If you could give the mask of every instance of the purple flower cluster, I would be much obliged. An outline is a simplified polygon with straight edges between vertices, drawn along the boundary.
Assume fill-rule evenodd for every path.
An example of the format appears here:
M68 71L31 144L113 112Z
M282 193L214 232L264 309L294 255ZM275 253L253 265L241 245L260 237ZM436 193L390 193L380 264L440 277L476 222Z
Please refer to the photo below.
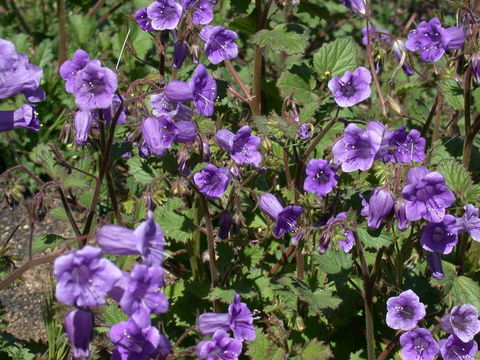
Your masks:
M75 114L74 123L76 133L75 140L78 144L83 145L88 141L88 135L95 121L110 123L116 115L118 124L123 124L126 118L120 98L116 93L118 86L116 73L106 67L102 67L100 60L91 60L89 55L83 49L77 49L73 55L72 59L64 62L61 66L59 70L61 76L65 81L66 91L74 95L76 104L79 109Z
M441 318L440 323L442 330L448 334L452 334L446 339L436 341L429 330L424 328L415 328L420 320L423 319L426 314L424 305L420 302L418 296L411 290L406 290L398 296L389 298L387 302L387 311L386 322L389 327L396 330L409 330L400 336L400 344L402 348L402 355L404 360L433 360L440 353L444 360L473 359L478 349L478 345L474 340L475 335L480 332L480 322L476 308L469 304L465 304L453 307L450 313L445 315Z
M346 253L351 251L355 243L355 237L353 231L349 229L346 224L347 215L345 212L341 212L334 217L330 218L322 229L322 233L319 241L319 245L317 251L322 254L330 247L332 246L332 240Z
M170 342L155 328L151 326L150 315L164 313L168 310L168 301L162 291L164 274L162 263L164 255L165 238L159 225L155 223L152 212L149 212L147 219L134 230L116 225L103 225L96 236L100 249L88 245L80 249L71 251L55 260L54 273L57 280L56 293L57 300L65 304L78 307L65 315L65 328L69 337L75 358L83 359L90 356L89 343L92 338L92 332L94 324L94 315L88 308L105 304L105 298L107 294L119 303L122 310L129 316L128 321L118 323L111 328L109 336L115 347L112 359L148 359L153 357L164 359L171 350ZM120 270L110 261L101 257L102 251L118 255L141 255L144 264L136 264L130 273Z
M15 45L10 41L0 38L0 51L1 55L0 64L0 99L8 98L19 94L23 94L28 102L34 103L43 101L45 98L45 93L39 87L43 72L41 68L35 65L29 63L27 55L16 51ZM0 132L7 131L19 128L24 128L34 131L38 131L40 127L40 123L35 110L35 106L30 104L25 104L15 110L0 111Z
M233 302L228 306L228 313L205 313L199 316L197 320L197 327L202 335L212 336L212 340L204 340L199 343L196 348L196 354L200 359L213 360L237 360L241 353L243 341L252 341L256 338L255 329L253 326L253 316L247 305L241 301L240 295L235 294ZM230 338L227 334L230 330L233 334L233 338Z

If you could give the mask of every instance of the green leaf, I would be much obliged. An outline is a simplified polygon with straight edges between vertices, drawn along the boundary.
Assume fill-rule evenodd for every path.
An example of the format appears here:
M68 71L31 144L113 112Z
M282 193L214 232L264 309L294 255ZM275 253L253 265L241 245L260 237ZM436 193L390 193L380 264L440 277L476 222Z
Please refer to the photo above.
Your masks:
M284 351L280 348L265 335L261 330L257 328L256 331L256 338L252 342L248 342L246 355L247 354L251 360L263 360L282 359L285 355Z
M355 69L357 66L357 53L354 41L350 38L340 38L325 44L314 54L313 63L315 71L320 75L322 79L329 79L336 76L341 76L346 71Z
M440 84L446 103L450 105L453 109L458 110L462 110L464 106L464 100L463 89L456 81L451 79L446 79L448 80L443 80Z
M454 280L452 288L450 293L451 297L452 305L458 305L467 303L475 306L480 311L480 287L477 282L468 277L464 276L459 276Z
M134 156L128 159L127 163L129 167L129 172L137 182L145 185L149 182L155 178L155 173L153 169L148 165L147 161L142 159L138 156Z
M308 304L311 310L320 315L323 313L323 310L330 309L334 309L338 307L342 303L341 299L333 295L333 291L323 290L318 290L314 292L306 288L299 287L299 298Z
M445 178L447 186L459 196L463 199L465 199L467 191L474 186L469 172L458 162L450 159L451 160L445 160L438 165L437 169ZM475 197L477 189L473 189L469 194L469 197Z
M192 217L192 211L188 210L180 211L179 208L183 207L183 201L179 198L172 198L166 202L163 206L159 207L155 210L155 219L160 225L166 236L175 240L182 242L184 242L191 238L195 228Z
M120 309L118 305L114 304L105 307L103 315L104 321L108 324L114 325L120 322L128 320L128 316Z
M323 360L332 358L333 355L329 346L315 339L310 342L310 343L306 345L301 354L301 360Z
M282 95L288 97L293 97L299 104L305 104L319 101L318 100L318 96L312 92L315 89L316 81L308 66L305 63L300 65L294 65L289 69L283 72L280 76L277 82L277 85Z
M392 238L388 235L382 232L376 237L373 233L362 227L357 229L357 234L359 235L360 239L366 248L372 248L378 250L383 247L386 247L392 244Z
M208 296L209 300L220 300L224 303L228 304L232 302L235 295L236 291L232 289L224 289L217 287L213 289L212 289L209 295Z
M63 241L65 240L62 236L54 234L45 234L34 238L32 242L32 252L35 253L41 251L43 251L50 248L54 248L58 245Z
M260 262L264 255L264 252L262 247L258 246L253 246L253 245L244 248L241 255L242 264L243 264L250 268L257 266Z
M307 122L311 122L315 121L314 116L318 109L319 109L320 105L319 103L308 103L310 104L305 104L300 113L300 122L302 123Z
M280 24L275 26L272 30L261 30L252 37L252 43L263 48L270 47L275 52L283 52L290 54L303 53L308 45L309 44L308 29L302 25L296 24Z
M352 266L352 261L351 254L347 254L342 251L327 251L323 254L313 253L312 256L315 263L319 271L322 271L328 274L336 274L344 270L350 269Z
M480 112L480 87L478 87L472 91L472 97L474 102L473 104L475 111Z
M68 18L70 23L70 29L69 33L76 39L79 44L85 44L88 42L92 41L92 37L94 36L96 28L96 23L94 18L78 14L69 14Z

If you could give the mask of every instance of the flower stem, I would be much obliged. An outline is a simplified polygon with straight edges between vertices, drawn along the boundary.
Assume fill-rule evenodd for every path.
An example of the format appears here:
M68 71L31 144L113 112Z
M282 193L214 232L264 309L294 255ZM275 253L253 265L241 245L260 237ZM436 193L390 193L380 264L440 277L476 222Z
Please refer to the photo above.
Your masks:
M194 223L197 228L193 233L191 240L187 244L189 259L193 277L194 280L203 283L207 283L207 279L202 262L201 251L201 233L200 226L202 215L202 209L199 203L200 201L199 199L200 195L196 193L193 205L194 213Z
M472 137L471 126L471 94L472 74L472 70L470 65L465 73L464 88L464 113L465 133L465 137L463 153L463 165L466 170L468 170L470 162L472 150L474 133Z

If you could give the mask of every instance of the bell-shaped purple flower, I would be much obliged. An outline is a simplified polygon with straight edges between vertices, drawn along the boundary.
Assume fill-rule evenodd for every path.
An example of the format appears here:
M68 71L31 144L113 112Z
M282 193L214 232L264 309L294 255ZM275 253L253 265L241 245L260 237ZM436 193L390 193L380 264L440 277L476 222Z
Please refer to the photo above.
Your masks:
M154 30L171 30L176 28L180 19L182 15L182 7L179 3L174 0L157 0L150 4L147 8L147 15L151 20L151 25Z
M194 174L193 178L196 185L201 193L210 199L218 199L223 195L227 188L231 177L229 169L225 167L219 168L212 164L207 164L202 170Z
M338 177L335 172L330 166L327 160L319 159L311 159L307 165L306 170L307 177L305 179L303 187L305 191L316 194L318 196L324 196L331 192L338 182Z
M167 116L171 117L174 121L189 121L192 119L193 113L192 109L184 104L173 101L168 98L164 92L159 94L155 94L150 97L150 102L153 108L152 112L155 116L160 117Z
M81 309L74 309L67 313L64 320L64 327L70 342L71 347L73 351L73 359L85 359L90 357L91 353L89 347L90 341L92 340L93 336L94 317L92 313Z
M263 158L261 154L258 150L261 142L260 138L251 134L251 128L248 126L243 126L234 135L230 130L223 129L216 132L215 139L221 147L229 151L232 159L238 164L251 164L256 167L258 167Z
M427 264L434 279L440 280L444 278L444 273L442 263L441 254L440 254L436 252L429 252L426 254L426 258Z
M302 123L298 129L297 133L301 140L307 140L311 138L313 133L313 125L310 123Z
M461 340L462 342L467 343L474 339L475 335L480 332L480 321L478 318L479 315L475 306L468 304L464 304L462 305L453 307L450 313L443 316L440 323L443 330L448 333L453 334Z
M405 126L393 131L393 135L389 141L389 145L394 148L394 161L406 163L417 162L423 162L426 156L425 151L426 143L426 139L422 137L418 130L413 129L407 134L405 130Z
M153 31L154 29L152 26L152 20L148 15L147 10L146 8L142 8L138 10L137 10L134 15L136 23L140 26L141 29L145 31Z
M156 328L150 326L143 328L137 325L133 320L129 319L129 320L115 324L110 330L109 337L115 347L115 350L112 356L112 360L145 360L155 358L160 352L160 346L163 342L162 336Z
M284 208L278 200L273 194L267 193L260 196L259 205L262 211L270 217L276 222L273 231L273 235L277 238L283 237L286 232L292 232L296 233L298 231L298 227L296 219L304 212L304 208L300 206L290 205Z
M227 333L223 330L219 330L214 333L212 340L203 340L197 344L195 352L199 359L206 360L237 360L240 355L242 351L242 343L235 339L229 338Z
M394 209L395 217L397 221L397 229L403 232L409 227L410 222L407 218L406 213L406 202L405 200L401 198L397 198L395 202Z
M96 60L92 60L80 71L77 74L74 81L73 92L76 99L76 105L82 110L106 109L112 105L115 92L117 89L117 76L113 71L100 65L100 61Z
M105 295L121 277L121 272L113 263L106 259L101 257L101 249L95 248L90 246L86 246L78 250L73 250L66 254L56 259L54 265L54 273L57 280L56 291L56 299L64 304L82 307L96 306L105 304Z
M189 82L193 95L193 101L197 112L205 116L212 116L214 111L214 101L217 95L217 88L216 81L211 77L208 74L207 68L201 64L196 67L196 68Z
M407 175L407 184L402 191L403 197L407 200L406 209L406 215L408 220L415 221L423 218L428 221L433 222L438 222L442 221L445 214L445 209L450 206L455 202L455 197L451 190L446 186L444 177L437 172L430 172L426 167L420 166L410 170Z
M462 342L459 338L454 335L450 335L447 339L444 339L439 342L440 350L441 355L444 360L474 360L476 354L478 350L478 344L473 340L466 343Z
M392 193L388 189L382 188L376 188L372 194L369 200L368 214L368 218L367 223L369 228L374 229L378 229L380 226L382 221L385 217L389 215L393 208L395 200Z
M400 336L400 344L402 348L402 356L404 360L433 360L440 351L438 344L433 337L428 329L422 328L418 328L416 329L405 333Z
M161 227L155 222L153 212L149 211L147 215L147 219L144 221L134 230L117 225L103 225L97 233L97 242L104 252L119 255L131 255L140 254L145 264L151 266L161 266L164 255L165 238Z
M367 126L365 130L360 129L356 124L349 124L345 129L342 138L334 144L332 151L336 161L340 162L343 172L352 172L358 170L366 171L372 167L375 156L380 147L382 140L382 136L377 131L377 122L370 122Z
M208 24L212 21L214 16L213 13L213 9L217 1L218 0L182 0L182 5L185 11L190 10L192 11L192 19L194 24L200 25L204 25Z
M362 28L361 33L362 31L362 43L365 47L368 43L369 38L371 35L371 42L375 42L377 40L382 43L389 44L391 43L390 37L388 34L388 30L382 29L377 29L375 26L371 25L372 26Z
M424 21L419 24L416 29L411 31L408 36L408 39L405 45L408 50L413 51L419 51L421 59L425 62L436 62L443 56L446 50L455 50L461 48L463 45L466 38L462 29L458 27L443 28L439 19L435 17L427 22Z
M365 0L340 0L341 4L342 3L349 8L359 15L364 16L366 13L366 4Z
M131 316L131 320L137 323L140 327L144 328L150 326L150 314L154 314L165 313L168 309L168 301L164 294L160 290L164 283L164 274L163 269L159 266L148 266L137 263L130 274L126 288L120 301L121 308L127 314Z
M12 42L0 38L0 51L2 59L0 62L0 99L7 98L20 93L24 94L26 98L29 102L38 102L45 100L45 94L39 87L43 71L40 67L30 64L27 55L15 51L15 46Z
M465 211L462 217L456 219L456 229L458 233L462 233L467 232L471 236L473 240L480 242L480 225L479 208L475 208L472 204L469 204L464 207Z
M457 244L458 240L457 232L455 227L456 223L456 218L453 216L448 214L444 216L441 222L436 223L428 222L427 226L424 229L421 238L421 244L423 248L428 251L441 253L442 254L450 254L456 244Z
M386 323L390 328L400 330L411 330L416 327L419 320L423 319L426 313L424 304L419 301L419 297L411 290L406 290L396 297L392 297L387 300L387 310Z
M401 63L402 69L407 76L412 76L415 72L410 63L408 59L404 41L399 39L398 39L393 42L392 50L393 48L393 53L397 61L397 62Z
M88 137L91 128L93 124L93 117L91 111L80 110L75 113L74 119L75 135L75 142L80 145L84 145L88 141Z
M235 31L227 30L222 26L214 26L206 25L201 31L199 35L201 39L205 42L205 52L209 60L213 64L218 64L225 60L231 60L238 56L238 48L236 44L237 35Z
M66 81L65 87L67 92L72 93L74 92L74 88L75 80L79 71L81 71L90 61L90 57L88 53L81 49L77 49L73 55L72 60L66 60L60 67L59 72L62 79Z
M8 111L0 111L0 132L11 130L19 128L25 128L32 131L38 131L40 128L40 122L37 116L34 105L25 104L16 110Z
M350 71L346 71L341 78L337 77L332 78L328 83L328 87L331 91L337 104L341 107L350 107L365 100L370 97L371 91L370 86L372 78L369 70L363 67L358 67L352 72Z
M173 67L176 69L180 68L187 57L189 53L189 47L187 42L185 41L176 41L174 45L173 56Z

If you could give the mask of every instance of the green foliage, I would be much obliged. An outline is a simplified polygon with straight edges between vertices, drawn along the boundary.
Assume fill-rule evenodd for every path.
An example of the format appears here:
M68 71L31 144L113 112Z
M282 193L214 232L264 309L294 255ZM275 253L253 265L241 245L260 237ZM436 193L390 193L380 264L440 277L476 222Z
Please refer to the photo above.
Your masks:
M313 63L315 71L320 75L321 79L329 79L336 76L341 76L346 70L354 70L357 66L357 57L358 59L356 48L352 39L350 38L341 38L325 44L314 54Z
M329 359L333 357L333 355L328 345L318 341L319 340L314 339L306 345L304 349L301 354L301 360L324 360Z
M32 242L32 253L40 252L49 249L57 247L60 244L65 240L63 237L55 234L45 234L34 238Z
M480 308L480 287L477 282L470 278L466 276L459 276L454 279L452 287L449 296L452 298L448 298L451 306L462 304L470 304L474 305L477 309Z
M193 220L193 211L189 210L180 210L183 205L181 198L172 198L163 205L155 210L155 216L156 220L161 226L166 236L175 240L183 243L190 239L195 228Z
M282 95L294 98L299 104L306 104L318 101L318 96L313 91L316 85L316 81L310 69L305 63L301 65L294 65L289 69L283 72L280 76L277 82L277 86L278 86Z
M444 96L446 103L450 105L453 109L458 110L463 109L464 105L464 101L463 88L454 80L444 80L440 83L440 87Z
M267 47L271 48L274 52L284 52L288 54L303 53L308 45L308 29L302 25L296 24L281 24L276 26L271 30L262 30L258 32L252 37L252 41L254 44L264 48Z
M450 159L439 163L437 170L445 177L448 187L458 196L462 199L463 203L475 203L480 200L480 186L474 184L470 174L465 169L461 163Z
M261 330L257 328L256 331L256 339L247 345L247 354L251 359L260 360L280 360L285 358L285 354L284 350L279 347L268 338Z

